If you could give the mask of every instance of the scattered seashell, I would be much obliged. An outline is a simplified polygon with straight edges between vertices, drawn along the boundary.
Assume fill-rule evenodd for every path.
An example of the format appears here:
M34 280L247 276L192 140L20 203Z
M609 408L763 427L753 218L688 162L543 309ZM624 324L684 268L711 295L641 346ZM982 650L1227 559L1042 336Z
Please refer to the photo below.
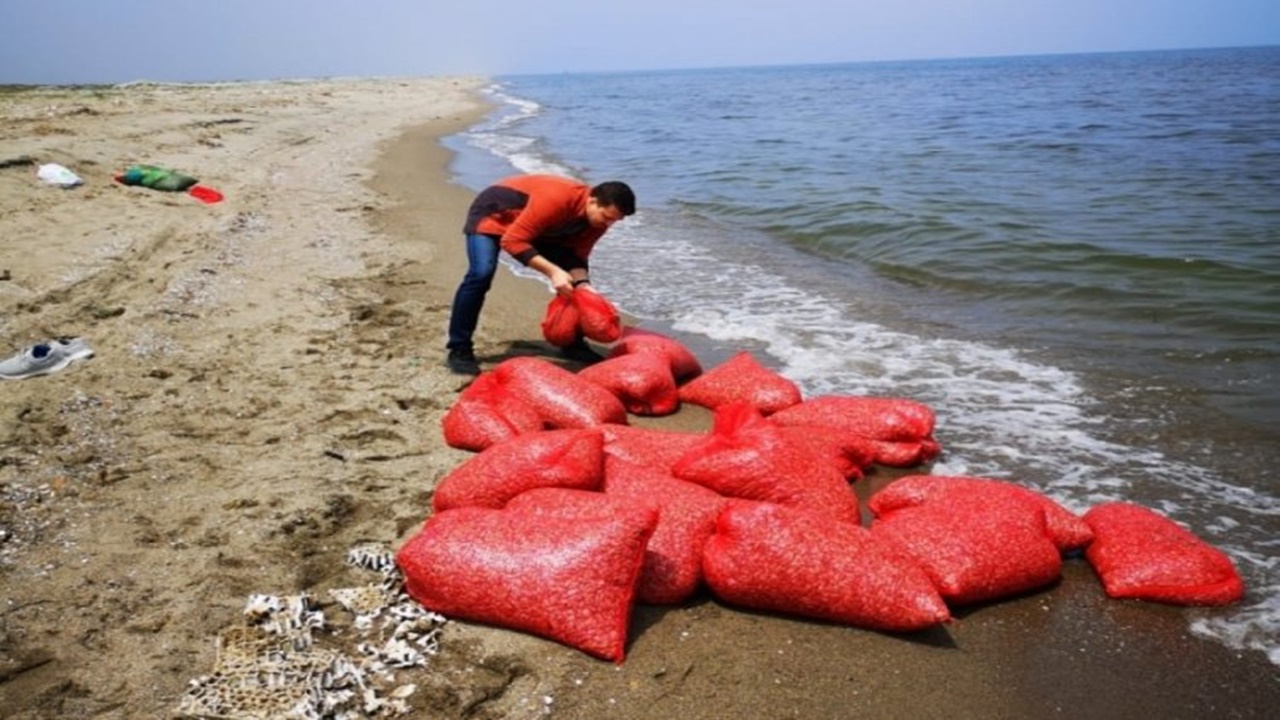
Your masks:
M405 715L411 709L405 700L416 691L416 684L405 684L383 691L394 682L389 670L426 666L427 658L439 652L439 636L447 619L418 605L404 593L403 578L388 548L372 543L353 547L347 554L348 564L383 575L380 583L328 591L336 602L356 617L355 626L364 633L374 632L375 619L382 618L377 642L356 642L354 651L366 657L360 665L340 651L315 646L314 632L325 628L325 613L313 608L308 593L282 597L265 594L250 594L244 610L245 624L219 632L214 673L191 680L178 708L179 717L279 717L340 720Z

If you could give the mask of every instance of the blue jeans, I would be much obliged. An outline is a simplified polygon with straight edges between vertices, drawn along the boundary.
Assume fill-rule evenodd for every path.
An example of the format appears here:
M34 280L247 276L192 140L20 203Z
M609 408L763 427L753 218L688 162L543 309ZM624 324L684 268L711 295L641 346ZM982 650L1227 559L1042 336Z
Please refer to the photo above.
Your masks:
M473 349L472 337L476 329L486 296L497 270L499 251L499 242L496 238L479 234L467 234L465 238L469 267L454 296L448 330L447 349Z

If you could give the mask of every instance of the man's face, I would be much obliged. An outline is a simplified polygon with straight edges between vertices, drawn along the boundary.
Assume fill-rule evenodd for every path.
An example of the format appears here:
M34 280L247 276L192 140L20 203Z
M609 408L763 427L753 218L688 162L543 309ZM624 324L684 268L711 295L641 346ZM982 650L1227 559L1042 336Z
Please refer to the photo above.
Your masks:
M623 212L616 207L611 205L601 205L595 198L591 198L588 202L586 210L587 219L591 226L597 228L607 228L624 217Z

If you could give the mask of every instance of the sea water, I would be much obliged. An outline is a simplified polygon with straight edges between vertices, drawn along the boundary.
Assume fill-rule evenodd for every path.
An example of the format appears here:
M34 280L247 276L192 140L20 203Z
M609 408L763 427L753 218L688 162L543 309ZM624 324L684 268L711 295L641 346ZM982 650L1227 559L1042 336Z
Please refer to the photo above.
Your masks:
M1078 512L1109 499L1141 503L1166 514L1232 555L1247 580L1247 600L1228 610L1188 610L1193 630L1234 647L1260 650L1280 665L1280 496L1276 475L1280 422L1280 47L800 66L499 77L488 91L497 109L480 124L445 142L459 154L452 169L459 182L475 189L514 172L553 172L593 182L621 179L636 189L640 211L612 229L592 256L593 283L625 311L688 342L708 367L743 349L799 384L806 396L833 393L908 397L934 408L944 455L932 472L1007 478L1045 492Z

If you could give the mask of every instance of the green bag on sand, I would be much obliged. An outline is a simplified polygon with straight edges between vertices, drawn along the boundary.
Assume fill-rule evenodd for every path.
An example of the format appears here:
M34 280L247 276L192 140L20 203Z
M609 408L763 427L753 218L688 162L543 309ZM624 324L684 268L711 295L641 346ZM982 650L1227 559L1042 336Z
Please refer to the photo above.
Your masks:
M133 165L115 179L126 185L139 185L156 190L180 192L185 191L198 183L197 179L172 170L150 165Z

